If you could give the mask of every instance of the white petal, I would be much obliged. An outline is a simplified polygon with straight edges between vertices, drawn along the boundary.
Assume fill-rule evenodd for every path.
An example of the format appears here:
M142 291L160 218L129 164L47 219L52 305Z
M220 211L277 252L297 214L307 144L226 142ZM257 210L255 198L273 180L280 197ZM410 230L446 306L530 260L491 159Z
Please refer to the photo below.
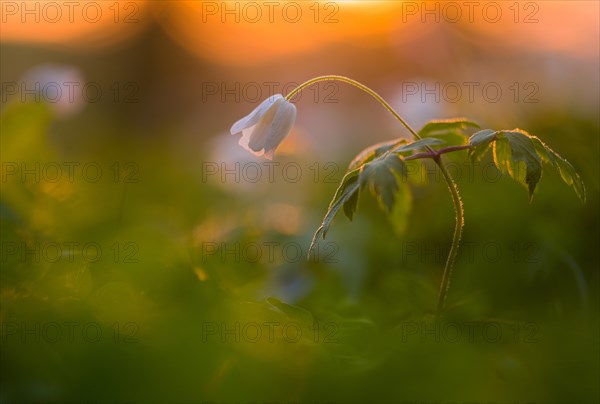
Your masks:
M273 160L275 148L264 153L264 157L269 160Z
M257 152L263 150L268 140L272 135L274 128L273 124L282 107L287 101L280 99L275 102L274 106L265 113L254 127L248 144L249 148Z
M256 156L261 156L262 154L262 149L259 153L253 150L249 147L249 142L252 134L254 130L255 126L251 127L243 130L242 132L242 136L239 141L238 144L247 151Z
M246 129L242 129L242 135L239 140L238 144L244 148L249 149L248 145L250 138L251 135L254 129L254 126L251 127Z
M264 145L265 153L272 155L272 153L286 137L294 124L296 116L296 109L295 105L284 100L284 102L277 108L275 116L271 125L271 130Z
M276 102L283 99L283 96L280 94L275 94L265 100L249 114L241 119L234 123L230 130L231 134L236 134L240 132L244 129L246 129L256 125L263 115L272 107L276 104Z

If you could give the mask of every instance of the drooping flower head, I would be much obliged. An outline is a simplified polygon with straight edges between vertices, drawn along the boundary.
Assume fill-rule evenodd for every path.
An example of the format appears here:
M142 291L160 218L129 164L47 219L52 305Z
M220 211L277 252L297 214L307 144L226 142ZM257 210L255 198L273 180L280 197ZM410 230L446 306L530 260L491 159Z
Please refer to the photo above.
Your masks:
M274 152L279 145L289 133L294 123L296 116L296 107L280 94L275 94L264 101L249 114L235 123L230 129L232 136L242 131L243 135L238 143L256 156L264 155L267 159L272 159Z

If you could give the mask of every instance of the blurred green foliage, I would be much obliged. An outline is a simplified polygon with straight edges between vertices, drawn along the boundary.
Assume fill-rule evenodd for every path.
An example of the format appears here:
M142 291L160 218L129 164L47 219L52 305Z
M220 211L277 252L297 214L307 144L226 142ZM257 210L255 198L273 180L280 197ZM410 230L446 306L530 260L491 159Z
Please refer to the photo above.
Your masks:
M169 141L171 133L133 134L89 116L87 139L62 139L56 128L69 122L54 122L45 105L14 103L2 115L2 282L1 293L2 349L2 402L259 402L266 401L297 402L595 402L599 401L598 286L598 149L585 143L598 131L597 122L551 112L520 124L570 160L581 174L589 192L584 207L554 172L546 171L531 205L523 189L508 177L484 177L480 169L467 176L466 151L452 160L463 175L456 177L466 209L465 235L450 290L448 315L441 324L433 321L437 290L452 231L454 214L445 183L427 162L419 172L429 172L428 181L414 186L409 223L390 222L370 195L363 195L353 223L338 215L317 260L304 260L311 237L337 184L305 179L299 182L265 181L243 189L203 178L203 163L212 159L205 148L192 159L184 159ZM300 258L283 257L278 246L272 259L266 259L265 242L304 247ZM251 244L263 246L263 258L253 262L238 251ZM282 156L277 159L310 166L309 156ZM32 174L21 177L23 165L29 169L40 163L40 181ZM55 162L65 170L58 181L49 180ZM76 163L73 180L68 177L64 162ZM351 156L337 163L344 168ZM456 329L463 335L454 341Z

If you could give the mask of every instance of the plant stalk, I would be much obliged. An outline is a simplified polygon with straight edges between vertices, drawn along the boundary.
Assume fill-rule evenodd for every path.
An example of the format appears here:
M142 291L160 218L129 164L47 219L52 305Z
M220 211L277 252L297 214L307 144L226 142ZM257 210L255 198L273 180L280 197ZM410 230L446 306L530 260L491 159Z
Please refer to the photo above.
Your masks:
M462 201L456 184L450 175L441 157L437 156L434 160L439 167L444 177L452 197L455 213L455 228L451 247L443 273L439 291L436 313L436 318L439 319L444 309L446 299L450 284L450 280L454 264L456 259L464 225L464 213Z
M444 148L428 152L416 153L404 158L405 161L420 159L430 158L435 160L438 157L444 154L450 153L452 152L470 149L473 146L469 145L459 145L457 146L451 146Z

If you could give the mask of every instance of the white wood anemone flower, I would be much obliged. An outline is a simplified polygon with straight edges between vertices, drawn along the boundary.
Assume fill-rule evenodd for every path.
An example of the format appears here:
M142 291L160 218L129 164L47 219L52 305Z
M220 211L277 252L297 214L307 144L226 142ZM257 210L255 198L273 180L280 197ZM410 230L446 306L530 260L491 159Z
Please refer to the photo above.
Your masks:
M271 160L276 149L289 133L295 121L296 115L296 107L280 94L275 94L264 101L249 114L235 123L230 129L232 136L242 131L242 136L238 144L256 156L264 155L267 159Z

